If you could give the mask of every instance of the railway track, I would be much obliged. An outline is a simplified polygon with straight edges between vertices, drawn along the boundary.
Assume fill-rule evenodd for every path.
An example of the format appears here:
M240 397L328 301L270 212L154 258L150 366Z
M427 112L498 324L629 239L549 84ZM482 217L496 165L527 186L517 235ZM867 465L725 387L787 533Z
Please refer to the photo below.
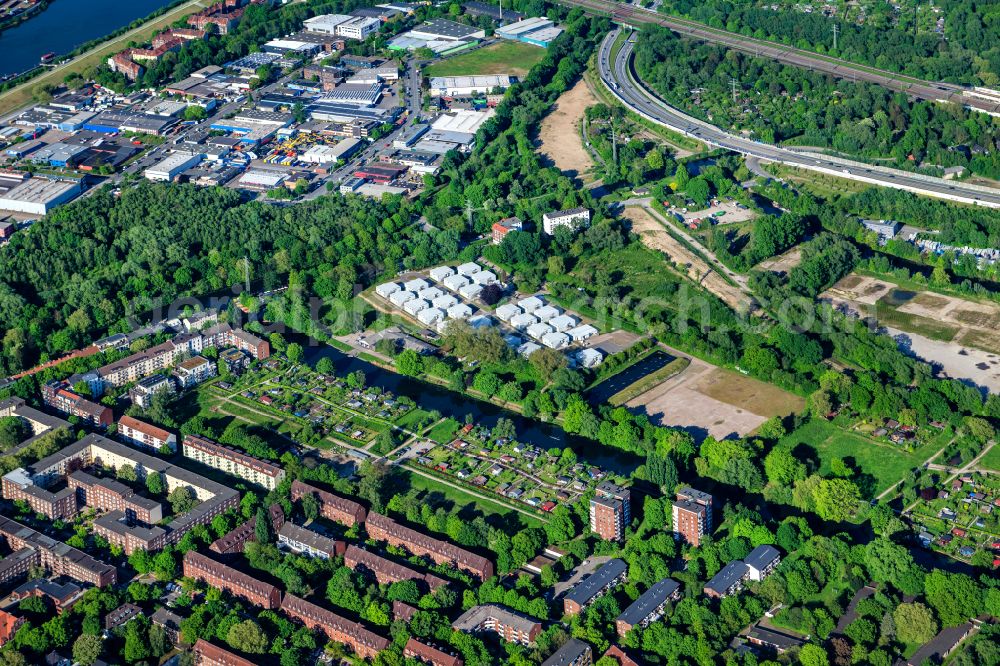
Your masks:
M925 101L953 103L977 111L1000 117L1000 92L978 88L968 88L950 83L925 81L897 73L857 64L777 43L752 38L707 26L701 23L610 0L556 0L564 5L582 8L592 13L604 15L619 23L638 27L644 24L660 25L687 37L720 45L759 57L765 57L790 65L822 72L841 79L869 82Z

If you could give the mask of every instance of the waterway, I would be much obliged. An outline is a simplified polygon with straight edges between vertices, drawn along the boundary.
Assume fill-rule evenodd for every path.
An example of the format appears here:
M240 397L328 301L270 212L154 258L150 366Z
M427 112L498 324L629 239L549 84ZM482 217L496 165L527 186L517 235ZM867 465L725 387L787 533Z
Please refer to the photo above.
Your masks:
M67 54L82 44L110 33L169 4L171 0L57 0L39 14L11 28L0 33L0 76L19 73L30 69L39 64L41 56L52 51L58 55Z
M466 415L471 415L475 423L492 428L502 416L513 421L519 441L545 449L571 447L581 460L605 470L627 475L643 462L638 456L606 447L596 442L569 435L559 427L532 420L492 404L389 371L356 357L351 357L326 344L309 344L307 339L292 335L285 335L290 340L300 342L306 350L305 361L313 366L320 358L327 357L334 362L336 373L339 377L358 370L365 372L366 384L412 398L423 409L434 410L463 422Z

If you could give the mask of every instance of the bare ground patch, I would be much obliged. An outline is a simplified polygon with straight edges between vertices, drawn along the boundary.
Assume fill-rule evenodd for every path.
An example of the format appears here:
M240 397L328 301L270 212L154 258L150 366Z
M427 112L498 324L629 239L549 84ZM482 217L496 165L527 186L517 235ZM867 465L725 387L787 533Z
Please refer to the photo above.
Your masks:
M583 144L579 128L586 108L597 103L587 84L581 79L574 86L559 97L552 111L543 119L539 134L539 152L552 160L556 167L568 175L575 177L580 177L594 166L593 160Z
M747 296L724 279L700 257L674 238L647 210L637 207L627 207L623 214L632 224L632 230L639 235L646 246L664 253L686 273L688 277L715 295L736 311L747 307Z
M796 246L780 255L766 260L757 265L757 269L778 273L787 273L800 264L802 259L802 250L801 246Z
M697 386L697 390L712 398L769 418L778 415L784 416L804 408L804 400L800 397L785 391L777 387L739 373L717 367L714 371L704 376Z

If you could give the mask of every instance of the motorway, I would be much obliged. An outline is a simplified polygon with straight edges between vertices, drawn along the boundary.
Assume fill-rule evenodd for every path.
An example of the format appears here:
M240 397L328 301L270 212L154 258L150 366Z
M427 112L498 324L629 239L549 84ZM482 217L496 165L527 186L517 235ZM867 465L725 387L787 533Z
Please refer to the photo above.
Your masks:
M669 106L648 89L636 76L632 66L634 32L613 56L613 47L620 31L614 30L604 39L598 53L599 71L602 81L615 96L631 110L653 122L712 146L725 149L758 159L872 184L969 204L1000 209L1000 190L910 173L899 170L869 165L814 153L802 152L750 140L731 134Z
M935 102L950 102L978 111L996 116L1000 115L1000 91L977 91L950 83L925 81L916 78L823 55L774 42L753 38L707 26L701 23L664 14L640 7L610 0L558 0L561 4L580 7L590 11L607 15L617 22L631 25L654 24L664 26L682 35L798 67L822 72L838 78L873 83L918 99Z

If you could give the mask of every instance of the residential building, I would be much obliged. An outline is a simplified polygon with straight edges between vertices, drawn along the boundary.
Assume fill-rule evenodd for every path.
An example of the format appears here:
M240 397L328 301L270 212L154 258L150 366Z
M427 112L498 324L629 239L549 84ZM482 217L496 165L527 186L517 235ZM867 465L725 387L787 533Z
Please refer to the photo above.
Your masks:
M253 605L266 609L277 609L281 604L282 592L273 585L261 581L195 551L187 551L183 559L183 576L203 581L211 586L247 600Z
M323 559L330 559L344 553L346 545L344 541L336 541L311 530L299 526L286 521L277 532L278 544L308 556Z
M543 666L590 666L594 663L593 660L592 650L589 644L576 638L571 638L541 665Z
M773 572L780 563L781 560L779 551L771 545L761 545L754 549L743 561L748 566L748 579L754 581L761 581Z
M758 623L751 628L746 634L746 638L749 643L756 646L766 648L777 654L781 654L793 648L800 647L805 643L804 639L769 627L762 626Z
M345 644L358 655L364 658L373 658L380 652L387 649L390 644L389 640L368 629L364 625L344 618L322 607L291 594L286 594L281 606L283 612L293 618L301 620L308 628L321 628L329 640Z
M105 428L113 422L112 410L106 406L95 403L75 393L66 382L54 380L42 385L42 397L44 404L62 413L74 416L98 428Z
M152 624L162 628L171 644L175 646L180 642L180 626L183 618L165 607L161 607L150 617Z
M621 541L625 535L625 530L631 521L631 506L630 490L606 480L597 485L595 496L590 501L590 529L606 540Z
M618 645L611 645L603 656L614 660L620 666L640 666L638 662L625 653Z
M161 503L138 495L129 487L115 479L99 478L81 470L75 470L67 478L68 487L76 492L78 504L95 508L101 511L121 511L131 520L137 521L150 525L160 522L163 518Z
M389 584L405 580L413 580L419 583L426 583L428 588L432 591L448 583L445 580L429 573L422 573L352 544L347 546L344 556L344 564L351 569L371 572L379 584Z
M188 389L212 377L216 374L214 365L207 359L201 356L196 356L178 363L173 373L173 375L178 385L183 389Z
M51 519L65 520L74 517L78 510L76 495L72 489L65 488L53 493L47 489L49 484L47 479L36 479L29 470L19 467L4 475L0 484L4 498L13 501L22 501L28 504L34 512L42 514Z
M453 565L482 580L490 579L494 574L493 564L487 558L405 526L386 516L373 512L368 515L365 525L368 536L377 541L384 541L392 545L402 547L417 556L428 556L438 564Z
M616 628L619 635L623 637L635 626L645 627L662 616L668 603L680 598L680 584L670 578L666 578L654 584L624 611L616 620Z
M32 565L46 567L55 576L66 576L74 580L91 584L100 587L114 584L118 578L115 567L104 563L79 550L10 519L0 516L0 536L12 552L27 548L34 552Z
M17 631L25 622L24 618L15 616L5 610L0 610L0 647L6 644L14 636Z
M474 634L482 632L491 632L496 634L505 641L529 645L533 644L542 630L542 626L539 621L516 612L497 604L486 604L472 607L456 619L452 624L452 628L456 630Z
M275 489L285 477L285 470L279 466L256 458L203 437L189 435L184 438L182 448L184 456L213 468L218 469L262 486L270 490Z
M110 612L105 616L104 623L105 630L111 631L126 624L137 617L144 614L142 609L134 604L130 603L125 603Z
M220 370L224 367L230 375L239 376L249 367L252 358L245 352L241 350L233 348L229 348L219 352L218 363L218 367Z
M502 243L504 238L512 231L519 231L523 230L523 222L517 216L503 219L493 224L491 230L492 243L498 245Z
M176 435L165 430L139 420L130 416L124 415L118 421L117 435L124 442L151 451L158 452L165 447L172 453L176 452L177 444Z
M677 498L672 507L673 532L676 539L685 541L695 546L699 545L703 536L711 533L713 517L713 498L709 494L689 488L684 488L677 493Z
M743 587L743 583L747 579L749 568L742 561L736 560L728 564L711 579L705 586L703 591L707 596L715 598L722 598L739 592Z
M461 657L456 655L449 651L447 652L411 637L404 647L403 656L433 666L464 666L464 661Z
M623 560L616 558L610 560L601 566L596 572L585 578L570 589L563 601L565 614L574 615L579 613L600 597L627 580L627 565Z
M38 563L37 552L32 548L26 547L18 549L4 557L0 561L0 584L5 584L26 576L30 573L31 568Z
M39 578L22 584L10 593L10 600L19 602L30 597L44 598L50 601L57 614L61 614L69 610L82 598L86 591L83 587L72 582Z
M247 542L256 540L256 518L252 517L212 543L208 549L223 556L243 552ZM278 533L284 524L285 517L280 505L272 504L269 509L269 515L274 533Z
M198 639L193 648L195 659L195 666L257 666L254 662L243 658L223 648L217 646L202 639Z
M162 374L155 374L139 379L129 392L129 396L132 402L144 410L148 409L152 403L153 396L160 392L173 393L175 390L174 382Z
M590 222L591 216L589 209L580 207L571 209L556 211L543 214L543 229L546 235L554 235L556 227L565 226L573 229L588 226Z
M291 498L293 502L301 500L303 496L311 494L319 501L321 515L326 518L343 524L349 527L365 522L367 511L364 506L351 500L337 496L329 492L295 479L291 484Z

